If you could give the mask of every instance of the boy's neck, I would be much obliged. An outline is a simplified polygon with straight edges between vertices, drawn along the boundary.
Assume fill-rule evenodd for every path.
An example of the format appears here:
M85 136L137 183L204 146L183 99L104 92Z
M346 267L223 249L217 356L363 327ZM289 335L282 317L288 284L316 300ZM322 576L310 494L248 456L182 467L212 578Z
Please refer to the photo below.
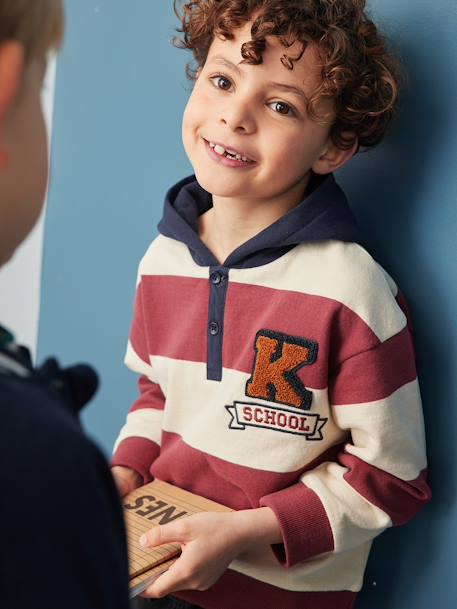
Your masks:
M253 237L261 232L295 207L302 201L308 189L310 173L305 182L302 182L279 197L275 197L272 201L257 199L240 199L212 196L213 207L198 217L198 230L199 236L221 265L233 251Z

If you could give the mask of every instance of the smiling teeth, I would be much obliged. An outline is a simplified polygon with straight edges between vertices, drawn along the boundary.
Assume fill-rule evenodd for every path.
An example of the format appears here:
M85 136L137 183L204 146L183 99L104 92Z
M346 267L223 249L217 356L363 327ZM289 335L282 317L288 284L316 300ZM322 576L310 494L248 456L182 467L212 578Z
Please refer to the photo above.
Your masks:
M229 155L237 160L241 160L245 162L247 162L250 160L246 157L241 155L240 154L230 150L226 149L218 144L215 144L211 142L209 142L210 147L218 154L222 156L226 155L225 154Z

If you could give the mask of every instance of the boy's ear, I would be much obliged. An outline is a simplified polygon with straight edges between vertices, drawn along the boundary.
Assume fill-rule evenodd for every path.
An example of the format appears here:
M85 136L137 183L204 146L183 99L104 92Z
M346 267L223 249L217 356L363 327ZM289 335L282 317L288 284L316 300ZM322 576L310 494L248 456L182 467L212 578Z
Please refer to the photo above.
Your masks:
M21 84L24 67L24 53L22 45L15 41L6 41L0 47L0 134L3 129L5 117L16 99Z
M312 170L316 173L321 174L325 174L333 172L344 165L356 152L358 148L358 138L354 135L354 142L350 149L346 150L337 147L330 137L328 139L325 147L321 154L312 166Z

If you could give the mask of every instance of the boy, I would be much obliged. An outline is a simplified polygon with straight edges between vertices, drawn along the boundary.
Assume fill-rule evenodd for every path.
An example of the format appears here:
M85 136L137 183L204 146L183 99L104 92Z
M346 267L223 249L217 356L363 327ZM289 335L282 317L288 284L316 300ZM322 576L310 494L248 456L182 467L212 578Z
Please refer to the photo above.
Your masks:
M150 607L199 607L207 609L349 609L355 605L372 539L387 527L407 521L429 499L422 414L412 346L403 299L393 281L361 245L361 239L343 193L332 175L360 149L380 142L397 106L398 70L360 0L199 0L185 4L182 19L185 47L192 50L198 65L195 84L183 117L183 143L196 174L181 181L168 192L158 235L140 264L134 318L125 361L140 376L140 394L114 447L113 471L122 493L156 477L234 508L230 514L201 514L153 529L140 542L150 546L177 540L183 553L174 566L149 587L144 596L166 600L152 601Z
M97 386L97 377L90 367L81 365L62 370L54 359L50 359L38 370L33 369L28 351L16 345L10 332L0 327L0 484L2 496L0 503L0 605L6 609L61 609L128 609L127 561L122 514L117 491L104 457L90 440L83 435L76 412L90 399ZM0 0L0 264L6 263L33 227L41 211L46 189L48 166L47 140L41 104L41 91L48 49L59 47L63 29L63 14L60 0Z

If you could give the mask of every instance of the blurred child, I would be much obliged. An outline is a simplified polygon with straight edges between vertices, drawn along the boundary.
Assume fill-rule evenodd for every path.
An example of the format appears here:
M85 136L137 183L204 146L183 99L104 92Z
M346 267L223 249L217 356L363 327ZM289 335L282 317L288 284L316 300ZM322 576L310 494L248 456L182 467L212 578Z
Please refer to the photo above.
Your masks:
M48 359L40 369L34 369L27 349L17 346L10 331L0 327L0 566L0 606L6 609L128 609L127 561L122 514L115 485L103 455L83 433L78 422L78 410L92 397L97 385L97 376L91 368L81 365L62 370L54 359ZM60 45L63 29L62 6L60 0L0 0L0 265L7 263L34 225L42 209L48 176L47 138L41 104L41 92L48 51Z
M388 527L406 522L428 501L424 428L414 354L404 300L394 281L367 252L342 190L333 176L361 147L370 148L382 141L396 109L401 72L360 0L198 0L184 4L181 17L185 48L192 50L196 61L195 84L182 120L183 144L196 174L177 182L167 193L159 233L140 263L134 316L125 363L140 374L140 396L132 407L116 444L112 468L123 493L156 477L234 508L233 514L200 514L153 529L141 540L146 547L172 541L181 542L183 553L171 569L150 586L144 596L166 599L150 602L150 607L224 609L349 609L354 606L373 538Z

